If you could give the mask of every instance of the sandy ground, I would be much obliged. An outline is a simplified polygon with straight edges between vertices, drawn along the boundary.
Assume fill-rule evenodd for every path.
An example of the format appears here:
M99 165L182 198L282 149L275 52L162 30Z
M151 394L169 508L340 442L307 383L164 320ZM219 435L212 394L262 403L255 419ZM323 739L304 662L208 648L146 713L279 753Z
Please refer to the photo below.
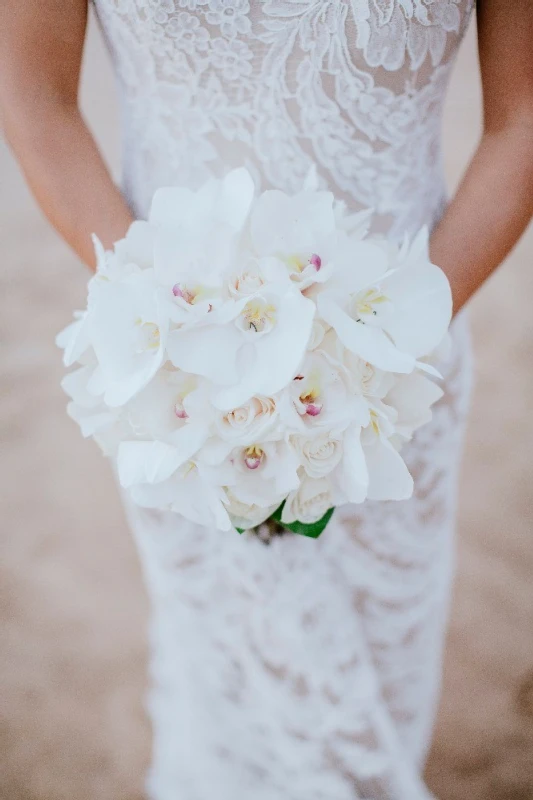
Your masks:
M2 540L1 594L2 642L2 705L0 797L9 800L140 800L151 740L141 701L145 680L147 603L135 554L105 462L66 417L59 382L62 370L52 337L83 299L85 275L39 214L6 147L0 145L1 345L0 421L2 446L0 476ZM447 654L442 708L427 775L431 787L442 800L530 800L533 796L533 544L532 536L533 418L528 412L533 394L533 233L531 229L510 259L474 300L471 309L477 358L477 380L466 452L461 502L457 584ZM456 67L446 115L447 170L452 188L474 146L479 127L479 88L472 30ZM115 114L108 64L93 29L90 37L83 95L87 114L113 166L118 162Z

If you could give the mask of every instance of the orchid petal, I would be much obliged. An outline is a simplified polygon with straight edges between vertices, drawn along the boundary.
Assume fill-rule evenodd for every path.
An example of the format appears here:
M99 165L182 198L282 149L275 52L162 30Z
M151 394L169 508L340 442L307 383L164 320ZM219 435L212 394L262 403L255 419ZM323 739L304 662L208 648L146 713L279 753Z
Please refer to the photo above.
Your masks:
M224 410L238 407L255 394L272 395L283 389L293 378L303 357L310 336L315 309L314 303L295 291L285 295L280 303L279 320L271 332L259 338L255 348L255 358L242 373L242 378L235 384L218 392L214 398L214 403L217 408Z
M387 272L389 268L389 261L384 247L372 241L346 240L336 260L336 271L331 281L332 291L338 292L344 297L379 282Z
M241 168L229 172L221 183L220 196L218 201L220 218L237 231L241 229L245 222L251 207L255 189L254 182L248 170Z
M448 280L440 268L426 262L414 267L400 269L385 279L382 285L383 291L391 301L392 307L386 321L386 329L399 349L411 354L416 358L431 353L442 341L448 329L452 313L452 296Z
M330 297L323 295L318 298L318 309L324 321L334 327L340 340L345 347L366 361L383 370L409 374L414 368L416 360L410 355L399 351L380 328L359 323L354 320Z
M404 461L399 454L386 440L376 437L374 442L369 446L364 448L369 477L368 500L402 500L410 498L413 492L413 480Z
M141 220L137 220L132 223L125 237L114 244L114 252L122 264L133 263L144 269L152 267L153 263L154 231L153 227L148 222Z
M362 503L366 498L369 482L368 470L360 436L361 429L353 424L345 433L343 437L343 460L337 472L340 487L346 497L347 502Z
M386 396L385 402L395 408L398 412L397 427L405 429L410 432L430 421L432 417L431 406L443 396L444 392L436 383L415 372L400 378Z
M159 483L167 479L196 453L205 439L205 430L199 426L188 425L177 431L172 440L173 444L157 441L122 442L119 448L117 464L121 485L125 488L141 483Z
M159 483L170 477L183 462L178 449L166 443L157 441L142 441L138 442L124 441L119 446L117 465L120 483L125 488L144 483Z
M56 341L57 345L64 350L63 357L64 366L68 368L81 358L90 345L90 312L84 312L82 316L73 322L68 326L57 336Z
M170 332L167 343L167 353L174 366L192 374L203 375L219 385L231 385L236 383L240 377L238 370L238 358L239 350L243 343L241 333L234 326L204 326L206 327L186 328Z

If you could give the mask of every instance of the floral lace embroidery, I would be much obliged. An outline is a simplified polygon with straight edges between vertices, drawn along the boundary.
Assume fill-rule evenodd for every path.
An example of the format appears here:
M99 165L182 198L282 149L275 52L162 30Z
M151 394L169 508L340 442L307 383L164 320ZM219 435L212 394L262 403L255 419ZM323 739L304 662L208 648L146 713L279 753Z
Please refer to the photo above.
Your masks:
M442 0L438 2L431 0L370 0L364 3L359 3L354 0L354 16L357 20L358 26L359 46L363 48L368 65L372 67L382 66L389 70L398 70L403 66L406 50L409 56L411 67L414 71L420 67L429 53L433 66L440 64L443 58L448 34L461 32L461 0Z
M154 606L151 632L153 689L149 700L155 739L149 790L152 800L233 800L237 797L280 800L429 800L419 772L429 743L439 679L439 668L451 576L455 487L468 388L468 340L464 319L455 323L453 354L444 372L446 395L408 450L417 492L411 501L394 504L373 503L337 511L326 534L317 542L282 536L269 547L176 521L176 517L128 508ZM398 237L436 220L444 204L440 146L440 116L450 67L474 0L93 0L116 64L123 118L125 191L138 214L146 214L153 191L162 184L197 184L244 163L264 186L297 190L312 163L323 181L352 207L371 206L377 210L377 229Z
M162 183L179 182L197 186L208 177L245 162L263 184L296 191L312 163L317 163L323 181L354 207L371 205L379 214L379 227L395 236L435 219L441 211L444 193L439 153L440 113L450 62L467 20L473 0L260 0L251 4L248 0L95 0L99 15L113 51L125 108L126 137L125 188L139 214L146 211L152 191Z
M413 500L397 503L373 503L338 509L324 535L315 542L296 536L280 537L268 545L177 521L173 515L127 507L153 602L150 710L156 740L148 786L150 800L197 800L249 798L256 800L432 800L420 776L429 745L439 688L440 665L453 562L453 532L458 461L468 393L469 356L463 320L457 320L453 357L446 371L447 394L437 406L432 423L419 431L406 456L417 486Z

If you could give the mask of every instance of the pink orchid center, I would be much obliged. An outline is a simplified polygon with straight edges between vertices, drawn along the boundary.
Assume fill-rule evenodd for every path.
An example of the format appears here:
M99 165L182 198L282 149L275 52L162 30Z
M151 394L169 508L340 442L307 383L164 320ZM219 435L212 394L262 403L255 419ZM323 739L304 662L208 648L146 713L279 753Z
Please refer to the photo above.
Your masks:
M319 415L323 409L323 405L320 403L312 402L305 405L306 410L305 413L311 417L315 417Z
M188 415L185 409L182 401L178 401L174 406L174 413L177 418L182 420L188 418Z
M263 460L264 456L264 452L261 448L254 445L254 446L249 447L244 450L244 462L247 468L251 470L257 469L261 464Z
M318 254L313 253L308 257L302 253L286 256L284 259L294 277L304 272L309 265L313 266L316 271L319 271L322 265L322 259Z
M182 298L185 302L189 304L193 304L197 293L185 287L180 286L180 284L175 284L172 289L173 296Z
M316 417L322 412L323 404L319 399L319 391L312 388L311 390L301 394L300 397L300 401L303 405L305 409L305 414L312 417Z
M317 271L319 271L322 265L322 260L320 256L316 254L312 254L309 259L309 264L313 266L316 270Z

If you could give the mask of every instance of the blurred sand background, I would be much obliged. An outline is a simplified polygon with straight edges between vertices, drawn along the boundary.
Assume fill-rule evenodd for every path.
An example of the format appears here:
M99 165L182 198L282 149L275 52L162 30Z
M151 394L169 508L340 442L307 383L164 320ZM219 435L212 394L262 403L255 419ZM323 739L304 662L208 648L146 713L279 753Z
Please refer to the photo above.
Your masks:
M58 384L63 370L53 342L55 332L68 321L72 308L82 305L86 275L39 214L5 145L0 143L1 343L0 421L2 446L0 470L1 529L1 687L0 798L8 800L140 800L150 744L149 728L142 707L146 660L145 635L147 605L136 557L106 464L93 445L84 443L65 413L65 401ZM533 233L531 229L507 263L474 300L471 310L477 359L476 382L462 484L458 554L458 574L449 639L441 714L427 773L430 786L441 800L531 800L533 796L533 415L529 413L533 394ZM446 157L450 187L454 186L474 146L479 131L480 101L474 33L471 29L456 66L446 113ZM93 26L88 41L83 100L87 115L110 162L116 169L118 148L113 89L107 58Z

